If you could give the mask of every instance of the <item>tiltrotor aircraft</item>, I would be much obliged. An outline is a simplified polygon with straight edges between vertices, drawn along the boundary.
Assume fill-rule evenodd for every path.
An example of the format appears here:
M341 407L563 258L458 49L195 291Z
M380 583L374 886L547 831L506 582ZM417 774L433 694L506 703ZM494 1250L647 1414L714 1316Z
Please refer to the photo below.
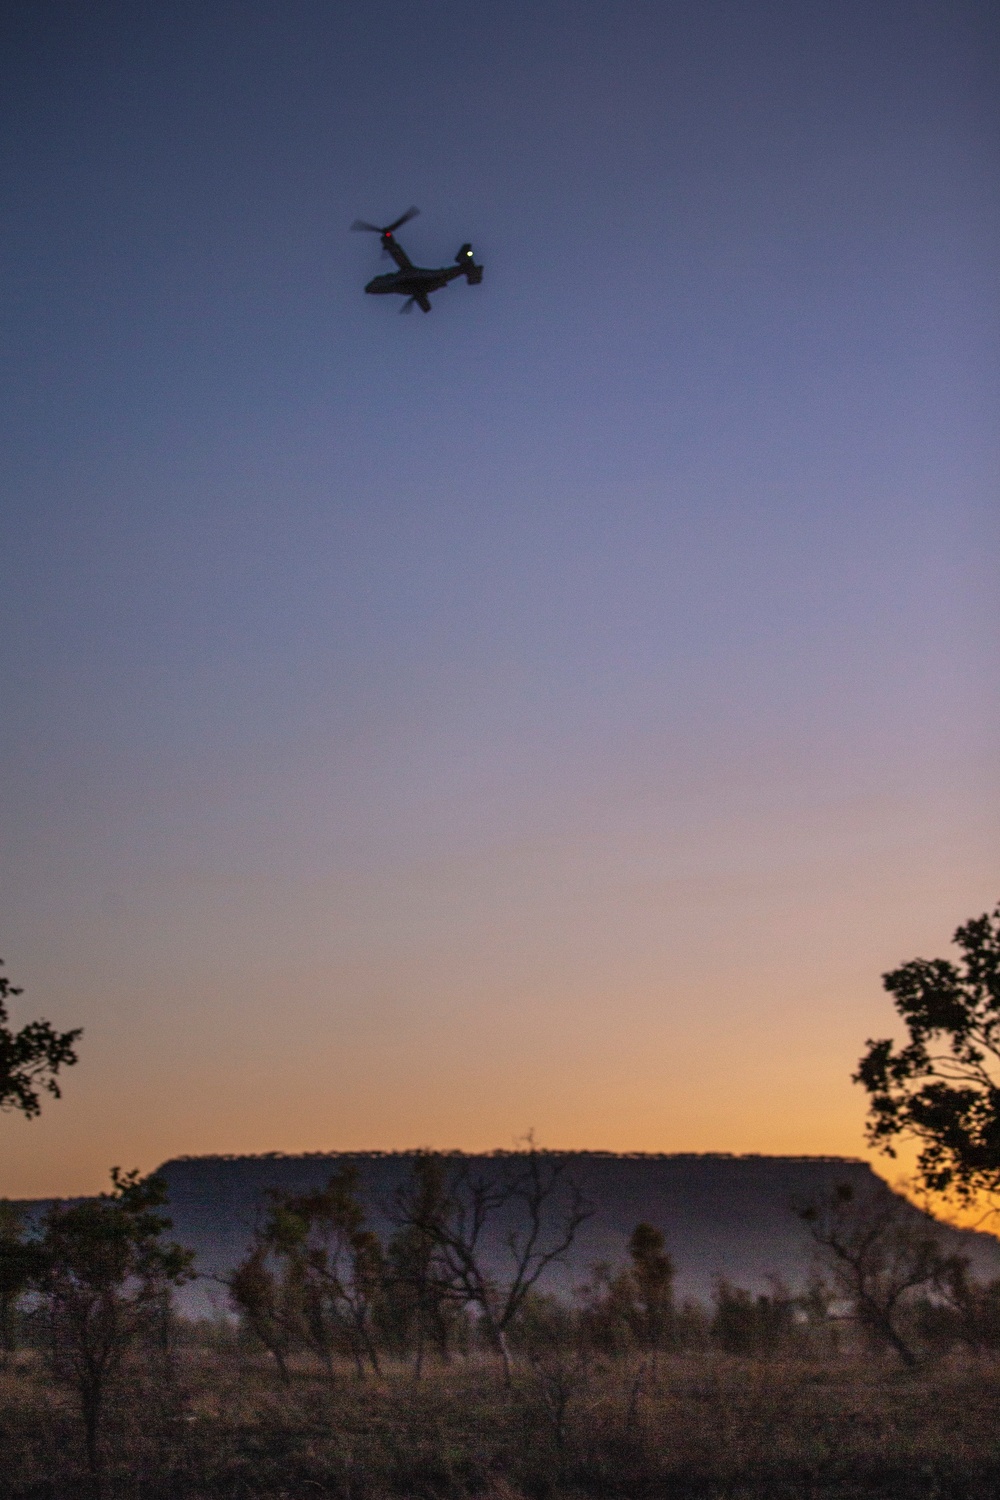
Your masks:
M365 287L366 294L400 294L408 298L399 311L409 314L415 302L426 314L432 309L428 294L442 288L457 277L464 275L469 286L482 282L483 267L475 262L471 244L464 244L456 256L454 265L435 269L415 267L394 237L394 231L417 215L419 210L415 205L389 226L379 227L357 219L350 228L378 233L384 252L390 255L398 267L397 271L376 276Z

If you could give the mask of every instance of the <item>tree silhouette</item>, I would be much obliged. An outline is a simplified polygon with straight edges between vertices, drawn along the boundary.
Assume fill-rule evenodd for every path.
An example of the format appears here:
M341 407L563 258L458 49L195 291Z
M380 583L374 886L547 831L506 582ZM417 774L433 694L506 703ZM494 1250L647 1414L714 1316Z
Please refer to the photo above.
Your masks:
M320 1358L331 1381L334 1377L334 1358L339 1351L351 1354L359 1379L365 1376L366 1360L377 1374L380 1368L372 1320L384 1288L384 1259L377 1235L367 1226L365 1212L358 1198L357 1167L345 1163L329 1180L325 1189L299 1194L271 1191L268 1219L257 1231L249 1254L228 1280L232 1300L248 1326L274 1357L283 1383L288 1384L287 1356L297 1347L308 1347Z
M226 1282L233 1305L246 1326L273 1357L282 1383L287 1386L290 1382L288 1356L300 1342L303 1317L301 1287L284 1266L279 1274L270 1262L267 1244L259 1239L245 1259L234 1270Z
M668 1344L673 1316L673 1263L664 1248L664 1235L648 1223L642 1222L636 1226L630 1238L628 1247L631 1260L630 1276L634 1301L634 1331L639 1346L654 1355Z
M378 1312L383 1330L398 1345L414 1349L414 1377L421 1378L428 1346L434 1347L443 1362L450 1358L450 1341L456 1327L459 1300L451 1284L448 1267L440 1251L433 1228L447 1209L447 1180L443 1158L428 1151L418 1151L411 1163L410 1181L397 1195L403 1221L387 1247L384 1291Z
M857 1325L873 1344L892 1347L909 1369L917 1364L917 1356L906 1333L906 1315L916 1293L922 1290L945 1294L965 1271L963 1258L945 1251L937 1224L928 1216L922 1217L905 1199L873 1189L858 1195L851 1184L839 1183L820 1201L797 1210L823 1256L839 1293L850 1303Z
M383 1285L383 1256L379 1239L366 1223L366 1215L358 1195L359 1185L357 1168L347 1162L331 1176L325 1189L299 1194L272 1194L273 1207L263 1238L301 1290L304 1336L333 1377L333 1354L343 1344L350 1352L359 1378L364 1378L366 1359L376 1374L381 1370L372 1329L372 1315Z
M884 975L882 980L909 1032L909 1042L897 1049L893 1039L867 1040L867 1051L853 1076L869 1093L868 1140L893 1157L895 1139L906 1136L919 1142L918 1173L928 1190L953 1194L968 1202L981 1191L1000 1191L1000 905L994 910L957 928L953 940L963 955L958 965L944 959L915 959Z
M43 1219L36 1284L42 1298L54 1373L75 1390L82 1416L88 1464L95 1489L99 1491L101 1471L100 1428L108 1388L120 1372L127 1355L158 1324L172 1287L192 1278L193 1253L161 1238L172 1222L158 1211L166 1201L167 1189L162 1177L122 1171L112 1169L112 1192L74 1203L53 1205Z
M26 1238L23 1215L8 1200L0 1200L0 1366L16 1352L17 1342L19 1305L39 1273L41 1262L38 1246Z
M28 1118L38 1116L41 1107L40 1090L58 1098L61 1094L56 1079L59 1068L76 1064L75 1043L82 1033L80 1028L59 1034L46 1020L31 1021L15 1033L8 1024L7 1000L23 993L22 989L14 986L6 976L0 974L0 1110L18 1110Z
M501 1359L506 1383L512 1382L512 1364L507 1332L542 1275L567 1254L581 1226L593 1212L567 1170L567 1163L538 1149L529 1134L527 1151L505 1158L497 1157L486 1170L461 1157L447 1161L441 1195L428 1197L420 1178L397 1195L393 1215L398 1226L416 1231L435 1247L441 1271L454 1299L477 1313L488 1342ZM499 1237L506 1276L491 1265L490 1240Z

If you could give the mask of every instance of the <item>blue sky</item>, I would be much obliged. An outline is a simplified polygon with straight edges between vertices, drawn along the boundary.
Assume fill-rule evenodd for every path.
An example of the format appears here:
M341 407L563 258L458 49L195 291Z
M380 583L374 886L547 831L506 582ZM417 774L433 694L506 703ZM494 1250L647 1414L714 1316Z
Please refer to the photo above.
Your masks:
M986 4L637 3L459 4L40 4L8 6L2 24L0 538L4 560L2 953L30 1012L87 1027L81 1063L43 1120L2 1124L7 1192L94 1187L112 1160L149 1166L178 1150L506 1144L530 1125L547 1144L665 1149L860 1150L861 1105L848 1079L866 1036L891 1025L878 973L917 952L942 952L955 925L997 899L998 22ZM426 317L361 293L380 265L377 243L347 225L393 218L414 202L423 213L399 234L415 261L446 264L468 238L487 270L481 287L449 286Z

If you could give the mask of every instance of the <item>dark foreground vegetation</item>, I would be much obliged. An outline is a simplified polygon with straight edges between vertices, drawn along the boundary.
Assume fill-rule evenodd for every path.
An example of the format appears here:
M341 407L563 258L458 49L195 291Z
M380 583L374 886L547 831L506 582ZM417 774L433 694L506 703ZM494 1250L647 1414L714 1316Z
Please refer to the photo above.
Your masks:
M163 1181L115 1171L110 1193L51 1208L33 1230L8 1206L0 1215L0 1500L134 1500L328 1496L343 1500L601 1497L955 1497L1000 1496L1000 1282L977 1282L934 1220L890 1193L860 1194L846 1182L810 1204L789 1205L813 1237L813 1279L795 1291L775 1279L766 1294L719 1281L709 1306L675 1299L673 1264L657 1227L637 1224L623 1265L598 1264L570 1296L556 1297L544 1285L589 1212L562 1159L530 1147L487 1172L471 1161L418 1153L390 1208L391 1234L373 1231L353 1166L344 1163L320 1191L270 1193L245 1258L219 1285L229 1309L212 1321L185 1321L175 1312L174 1291L197 1274L191 1253L170 1241Z
M478 1355L428 1369L421 1380L397 1363L360 1382L345 1364L334 1380L303 1357L293 1359L286 1385L270 1364L230 1330L188 1331L167 1380L136 1363L123 1372L106 1407L102 1492L106 1497L274 1497L360 1499L383 1497L653 1496L751 1500L780 1497L980 1500L1000 1493L1000 1366L993 1358L953 1355L915 1373L867 1358L797 1351L750 1358L712 1349L660 1357L579 1358L562 1354L520 1362L508 1387L496 1362ZM68 1392L52 1383L37 1355L21 1353L19 1369L0 1376L0 1494L7 1500L57 1500L93 1494L79 1418Z
M327 1496L343 1500L518 1500L596 1497L759 1500L781 1497L980 1500L1000 1493L1000 1286L973 1283L961 1259L937 1251L933 1234L882 1204L857 1204L847 1190L802 1213L813 1227L819 1259L812 1284L795 1295L776 1281L765 1295L720 1282L709 1307L674 1301L672 1263L654 1226L637 1225L623 1267L599 1266L569 1301L528 1284L550 1245L564 1241L567 1221L512 1246L507 1280L486 1277L473 1252L477 1218L450 1217L454 1248L468 1245L464 1284L453 1276L441 1239L430 1236L426 1175L396 1236L383 1253L342 1173L322 1195L275 1197L253 1249L228 1286L234 1314L195 1324L173 1314L169 1289L192 1271L183 1253L165 1241L157 1181L119 1175L106 1197L51 1212L43 1238L28 1241L7 1226L3 1368L0 1372L0 1500L168 1500L272 1500Z
M719 1281L710 1307L675 1300L673 1265L657 1226L636 1224L624 1265L593 1265L588 1282L560 1301L545 1288L593 1211L564 1158L539 1151L529 1137L524 1151L488 1162L418 1151L382 1212L380 1233L355 1166L344 1160L323 1187L269 1191L245 1258L223 1279L230 1315L197 1324L177 1317L174 1291L198 1275L193 1252L169 1240L165 1180L114 1170L110 1193L52 1206L33 1227L11 1205L0 1204L0 1500L188 1500L332 1496L340 1500L518 1500L601 1497L726 1500L987 1499L1000 1494L1000 1281L979 1281L934 1220L894 1196L842 1181L810 1201L788 1204L814 1243L813 1279L794 1292L775 1279L766 1295ZM1000 908L957 930L963 963L916 960L884 978L911 1035L906 1047L874 1039L856 1075L871 1094L872 1138L888 1148L898 1134L918 1138L923 1186L970 1199L1000 1192L998 1085L992 1067L1000 1058ZM37 1113L39 1086L57 1094L54 1073L74 1060L75 1032L60 1036L41 1021L13 1034L2 1002L15 990L0 976L0 1107Z

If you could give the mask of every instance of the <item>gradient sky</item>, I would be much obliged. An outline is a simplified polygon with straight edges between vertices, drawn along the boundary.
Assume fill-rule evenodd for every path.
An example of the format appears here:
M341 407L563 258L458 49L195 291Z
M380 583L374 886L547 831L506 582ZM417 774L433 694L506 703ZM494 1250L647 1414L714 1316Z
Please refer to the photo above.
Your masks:
M19 0L0 19L0 423L3 843L0 954L26 992L14 1015L86 1027L80 1063L41 1120L0 1119L0 1193L37 1194L95 1190L112 1163L147 1168L178 1152L508 1145L530 1126L549 1147L860 1153L864 1102L848 1078L868 1036L893 1030L879 973L911 956L945 953L953 927L1000 896L998 780L999 12L965 0L505 0L501 3L303 0ZM415 261L441 264L468 238L487 269L481 287L449 286L427 317L361 291L381 266L373 239L346 232L356 215L384 223L413 202L423 211L399 236Z

